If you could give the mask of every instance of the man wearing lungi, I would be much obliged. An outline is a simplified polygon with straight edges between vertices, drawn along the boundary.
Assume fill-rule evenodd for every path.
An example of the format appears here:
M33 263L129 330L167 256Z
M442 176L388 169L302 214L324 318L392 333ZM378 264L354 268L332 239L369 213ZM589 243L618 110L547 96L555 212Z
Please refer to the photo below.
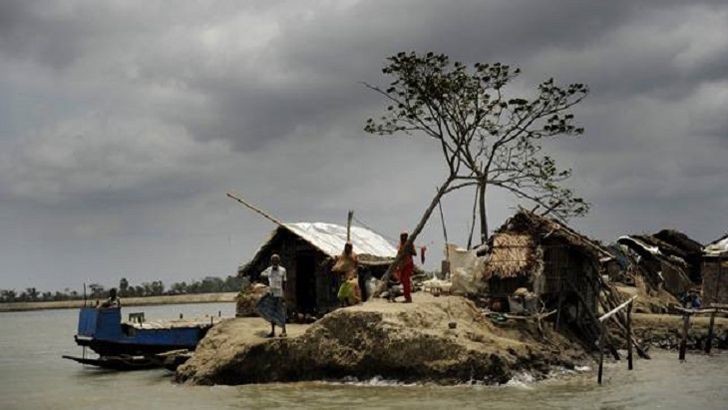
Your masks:
M278 310L282 312L283 322L279 324L282 328L281 337L286 337L287 333L286 334L285 318L286 314L285 309L284 293L286 278L286 269L280 265L280 257L276 254L272 254L270 261L271 265L261 273L261 277L267 278L269 283L269 292ZM271 320L271 332L266 336L270 338L275 336L275 323Z

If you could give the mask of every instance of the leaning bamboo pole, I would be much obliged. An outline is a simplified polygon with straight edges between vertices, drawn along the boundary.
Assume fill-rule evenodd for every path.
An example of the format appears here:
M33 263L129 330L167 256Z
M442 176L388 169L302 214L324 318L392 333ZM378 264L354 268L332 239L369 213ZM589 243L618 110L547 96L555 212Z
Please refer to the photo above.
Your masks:
M282 227L286 228L286 226L283 222L267 213L259 208L244 200L230 193L227 193L227 196L232 199L247 207L260 215L269 220Z

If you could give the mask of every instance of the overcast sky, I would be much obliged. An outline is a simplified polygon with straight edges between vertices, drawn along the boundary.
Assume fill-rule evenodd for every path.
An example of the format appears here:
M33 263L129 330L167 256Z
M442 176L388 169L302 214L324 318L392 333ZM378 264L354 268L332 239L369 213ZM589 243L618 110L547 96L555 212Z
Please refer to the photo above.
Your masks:
M387 104L359 82L386 84L381 71L386 57L400 51L441 52L466 63L500 61L523 69L519 84L529 88L552 76L559 83L584 82L592 91L575 113L587 132L581 137L547 145L547 151L575 173L568 185L594 205L589 216L573 221L574 227L599 240L614 241L618 235L677 228L704 244L728 232L728 4L724 1L580 1L376 1L372 0L292 1L48 1L2 0L0 8L0 288L79 289L85 281L113 286L124 276L133 284L160 279L167 283L235 273L238 265L249 259L274 225L225 197L225 192L234 191L286 221L321 221L345 224L347 210L376 230L390 237L415 225L445 174L437 147L427 140L373 137L362 132L366 118L379 114ZM450 241L465 245L473 192L450 196L443 203ZM443 238L439 217L432 219L419 243L429 246L428 268L440 263ZM499 226L519 201L494 190L489 198L491 227Z

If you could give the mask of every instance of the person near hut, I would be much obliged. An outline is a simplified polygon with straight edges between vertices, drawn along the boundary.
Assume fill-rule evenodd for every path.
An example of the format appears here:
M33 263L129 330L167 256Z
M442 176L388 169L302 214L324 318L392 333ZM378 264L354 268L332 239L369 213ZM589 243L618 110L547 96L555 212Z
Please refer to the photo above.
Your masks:
M286 269L280 265L280 256L274 253L270 259L271 265L261 273L261 277L267 278L269 285L269 294L271 298L274 310L280 313L283 319L279 325L282 328L281 337L286 337L285 308L284 294L286 279ZM271 319L271 332L266 336L270 338L275 337L275 328L276 322Z
M417 255L416 249L413 243L405 248L406 243L408 239L408 233L403 231L400 235L399 251L404 253L403 258L399 265L395 275L402 285L404 295L405 299L405 303L412 303L411 292L411 278L414 271L414 259Z
M358 256L353 250L353 246L351 242L347 242L344 247L343 253L335 258L334 265L331 270L334 275L338 278L339 282L337 297L343 306L350 306L361 302L361 289L359 284L358 271Z
M99 305L99 308L117 308L121 307L121 303L119 297L118 297L116 288L111 288L109 291L109 295L108 299Z

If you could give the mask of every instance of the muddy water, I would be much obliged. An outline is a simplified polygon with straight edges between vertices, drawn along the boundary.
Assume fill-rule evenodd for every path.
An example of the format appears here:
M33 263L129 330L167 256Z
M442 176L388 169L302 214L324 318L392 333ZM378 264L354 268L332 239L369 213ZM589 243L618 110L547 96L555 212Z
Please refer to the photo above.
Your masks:
M593 370L564 374L546 382L532 382L527 375L522 375L503 387L465 386L448 387L399 385L390 381L375 380L338 383L308 383L231 387L223 386L213 387L181 386L173 384L169 372L162 370L119 373L88 368L60 358L62 354L81 355L80 349L74 345L72 337L76 326L77 310L55 310L30 312L0 313L0 409L203 409L294 408L331 409L348 408L435 409L444 408L537 409L728 409L728 354L717 354L709 357L692 353L685 363L679 363L675 353L654 353L653 361L637 361L635 372L626 372L626 363L609 364L605 370L605 384L597 387ZM131 308L123 312L143 310L148 318L177 317L181 312L187 317L205 314L233 315L233 304L202 304Z

